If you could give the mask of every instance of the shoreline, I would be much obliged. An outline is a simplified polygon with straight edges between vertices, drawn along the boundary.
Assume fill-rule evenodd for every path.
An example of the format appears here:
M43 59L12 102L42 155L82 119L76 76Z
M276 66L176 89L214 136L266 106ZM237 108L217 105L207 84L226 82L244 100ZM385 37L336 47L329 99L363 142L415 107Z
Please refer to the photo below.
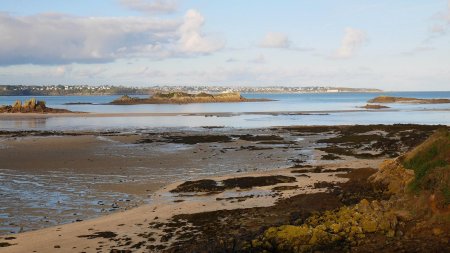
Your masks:
M180 112L156 113L149 112L141 113L136 112L132 113L108 113L86 112L60 113L0 113L0 120L6 119L23 118L25 119L30 118L41 118L64 117L72 118L77 117L100 117L98 118L107 117L152 117L183 116L187 116L224 117L248 115L268 115L272 116L289 115L326 115L334 113L339 113L376 112L398 112L403 111L400 109L386 108L388 109L361 109L339 110L292 111L255 112L200 112L196 113ZM416 109L413 111L424 112L450 112L450 109Z
M63 117L132 117L155 117L162 116L160 117L171 116L210 116L225 117L230 116L253 115L270 115L274 116L283 115L325 115L331 113L343 113L366 112L389 112L400 111L395 109L374 111L374 110L356 110L336 110L314 111L286 111L264 112L239 112L235 113L231 112L214 112L192 113L179 112L167 113L94 113L88 112L66 113L49 114L33 113L6 113L0 114L0 119L23 118L40 118Z
M48 252L59 248L65 252L127 250L142 252L152 249L158 252L176 247L183 248L183 238L197 235L191 228L206 219L211 219L216 216L239 217L250 215L250 228L255 227L252 223L256 218L258 226L272 225L272 218L267 220L260 214L280 216L280 222L289 222L290 215L297 207L299 212L310 205L315 204L304 215L312 211L323 211L329 208L333 209L341 205L339 194L334 192L335 187L349 182L345 176L362 174L362 180L370 175L365 170L373 171L387 157L397 156L403 149L398 149L404 145L406 149L424 138L434 127L419 125L385 126L368 125L364 126L290 127L272 129L218 132L206 131L207 135L196 133L134 134L127 137L119 134L111 135L98 133L102 138L109 137L105 145L112 141L122 141L122 143L138 143L148 148L161 142L187 145L195 148L185 153L186 157L192 157L193 152L199 159L201 154L195 153L205 149L213 149L205 163L213 163L214 154L220 154L221 162L232 159L226 155L240 153L251 168L258 168L253 159L261 160L266 163L258 154L268 149L266 154L278 156L288 150L299 150L290 162L283 166L260 171L224 172L222 177L210 173L195 177L194 182L205 179L223 183L227 179L237 179L251 176L259 179L254 186L241 183L236 187L224 189L216 189L200 188L191 192L172 193L171 190L186 182L186 178L167 184L152 194L151 204L89 220L56 226L23 233L0 236L0 243L8 243L7 247L0 248L1 252ZM286 181L260 184L262 176L282 176L295 179L295 181ZM51 148L44 141L51 138L44 135L36 139L31 138L28 143L22 138L18 138L18 143L27 146L37 140L37 146L45 144L46 149ZM315 148L310 154L313 159L309 161L303 152L306 148L292 142L302 143L311 142ZM352 139L355 134L371 137L368 139ZM216 233L226 232L227 222L224 228L212 231ZM173 160L178 154L173 155L159 160ZM35 154L44 162L50 160L39 154ZM55 150L61 150L61 144L55 143ZM86 160L86 169L92 167L91 162ZM93 150L101 150L101 146L92 146ZM336 146L336 143L346 143L344 147ZM350 149L362 153L347 153ZM34 147L30 147L30 153L37 151ZM19 156L16 163L23 166ZM233 145L237 149L231 151L229 145ZM67 137L52 138L60 141ZM30 169L35 167L31 158ZM186 163L183 159L174 164ZM66 138L80 138L78 135ZM273 164L275 158L268 158ZM203 236L211 235L206 231ZM380 154L378 145L382 145ZM79 147L86 146L80 142ZM62 158L60 154L52 154ZM407 137L404 143L402 137ZM276 137L281 134L282 138Z
M179 200L188 197L182 196L171 201L164 200L162 197L167 194L185 181L179 181L163 186L152 194L153 204L144 204L134 208L78 222L70 223L9 235L0 235L0 241L4 238L16 238L11 240L11 246L0 248L0 252L48 252L55 249L64 249L64 252L76 252L85 251L90 252L100 244L105 245L107 237L100 236L96 237L94 232L112 232L116 234L126 234L134 240L138 232L144 230L142 223L151 221L159 223L170 222L175 216L213 212L219 210L234 210L271 207L277 202L283 199L296 196L295 191L284 191L281 196L268 196L247 200L246 203L229 201L225 199L219 203L214 203L212 199L208 201L196 201L192 202ZM216 180L277 175L292 175L292 169L288 168L257 172L234 173L226 176L200 177L195 180L209 179ZM309 177L307 182L297 182L293 185L311 185L328 180L332 174L342 174L339 172L329 172L312 181ZM306 190L301 194L312 195L326 192L326 188ZM346 183L348 179L333 176L331 183ZM330 164L324 168L336 168L340 165ZM354 170L358 170L359 163L353 163ZM270 189L272 185L265 187L259 187L259 189ZM171 244L161 243L169 248ZM204 198L208 195L198 195ZM375 162L381 163L381 160ZM170 243L176 243L169 240ZM122 247L113 247L117 249Z

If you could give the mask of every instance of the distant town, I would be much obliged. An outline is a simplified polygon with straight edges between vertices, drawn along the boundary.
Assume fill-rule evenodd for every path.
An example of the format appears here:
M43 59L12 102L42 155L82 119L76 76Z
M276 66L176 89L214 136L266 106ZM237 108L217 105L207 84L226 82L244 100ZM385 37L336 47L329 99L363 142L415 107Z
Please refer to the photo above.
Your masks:
M144 95L153 94L157 92L173 92L177 91L191 93L222 93L229 92L252 93L327 93L350 92L381 92L383 90L367 88L354 88L338 87L320 86L298 87L273 86L263 87L233 86L234 87L226 86L162 86L140 87L117 86L107 85L96 86L80 85L46 85L40 86L18 85L0 85L0 96L53 96L76 95Z

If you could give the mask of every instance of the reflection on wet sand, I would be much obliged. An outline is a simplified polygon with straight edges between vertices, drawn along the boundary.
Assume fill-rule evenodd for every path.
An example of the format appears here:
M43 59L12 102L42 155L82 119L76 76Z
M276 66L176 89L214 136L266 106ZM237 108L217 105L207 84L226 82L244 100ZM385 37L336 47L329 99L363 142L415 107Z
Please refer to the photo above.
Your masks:
M287 141L276 145L280 149L274 149L272 144L257 144L251 141L240 140L232 135L256 134L260 131L249 130L203 129L204 133L218 131L210 138L188 137L189 133L178 132L168 133L105 133L101 134L91 133L53 133L60 136L48 136L48 132L31 136L24 132L4 133L0 138L3 147L0 157L2 164L0 171L0 234L24 231L83 220L104 214L127 209L152 201L149 195L164 185L176 181L232 173L275 169L288 166L293 157L304 156L307 160L315 143L310 141L318 137L306 137L300 142L290 143L298 138L287 134L281 134ZM230 142L216 142L215 135L227 135ZM36 121L26 121L17 125L26 124ZM202 142L195 145L194 139ZM46 120L35 123L42 124ZM198 135L194 130L191 134ZM262 148L253 148L256 145Z
M15 130L16 129L44 129L46 126L47 118L28 118L30 119L13 120L15 119L10 120L13 122ZM3 123L4 122L0 123L3 124Z

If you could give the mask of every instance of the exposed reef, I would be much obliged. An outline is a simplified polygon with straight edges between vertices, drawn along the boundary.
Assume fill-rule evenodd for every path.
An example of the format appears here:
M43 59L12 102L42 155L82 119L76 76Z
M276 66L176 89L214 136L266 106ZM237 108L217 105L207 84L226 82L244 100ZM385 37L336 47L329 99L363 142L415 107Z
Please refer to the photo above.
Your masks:
M111 102L110 104L117 105L123 105L146 104L178 104L201 103L222 103L245 102L254 102L273 101L269 99L252 99L246 98L240 95L240 93L233 93L209 94L206 93L192 94L181 92L172 92L170 93L156 93L152 96L148 98L144 98L132 97L125 95Z
M26 100L23 104L22 101L18 100L12 105L8 105L0 106L0 113L71 113L73 112L65 109L59 109L51 108L47 107L45 101L41 101L34 99L36 98L32 98L28 100Z
M385 109L390 108L390 107L377 104L366 104L365 106L361 106L360 108L367 109L373 109L377 110L378 109Z
M450 99L423 99L415 98L403 97L383 96L379 96L377 97L372 99L367 102L370 103L402 103L423 104L433 104L450 103Z

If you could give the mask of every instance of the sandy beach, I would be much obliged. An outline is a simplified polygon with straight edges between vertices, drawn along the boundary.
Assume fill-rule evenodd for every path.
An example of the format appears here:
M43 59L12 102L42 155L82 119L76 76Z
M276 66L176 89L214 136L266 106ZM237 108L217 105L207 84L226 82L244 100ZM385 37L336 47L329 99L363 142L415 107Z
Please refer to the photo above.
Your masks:
M0 144L0 160L4 161L4 168L17 173L46 175L52 179L47 183L61 186L58 190L64 192L63 187L82 187L89 185L90 195L102 197L93 199L97 206L93 207L92 200L79 203L77 207L71 207L79 214L72 216L55 213L46 218L49 222L36 222L23 233L5 233L0 236L1 252L47 252L59 250L66 252L106 252L122 250L133 252L177 252L188 247L190 251L205 251L195 248L204 244L192 244L189 240L213 240L213 245L221 245L220 240L228 235L232 238L248 238L258 233L260 227L268 226L290 221L294 217L301 217L316 211L330 210L365 197L376 196L366 186L365 180L378 169L382 161L406 151L428 136L437 126L400 125L394 126L296 127L243 130L206 129L202 132L119 133L115 132L3 132ZM9 209L16 216L39 216L35 208ZM52 177L59 173L66 173L69 168L72 182L66 181L61 185L64 177ZM67 195L68 199L80 201L85 198L76 191ZM110 211L97 212L99 200L104 209L109 206ZM71 206L62 199L60 207ZM117 201L126 194L128 201ZM90 182L90 177L85 175L94 175L96 179ZM43 205L41 209L55 207ZM17 228L20 224L8 225ZM9 222L5 218L3 227Z

